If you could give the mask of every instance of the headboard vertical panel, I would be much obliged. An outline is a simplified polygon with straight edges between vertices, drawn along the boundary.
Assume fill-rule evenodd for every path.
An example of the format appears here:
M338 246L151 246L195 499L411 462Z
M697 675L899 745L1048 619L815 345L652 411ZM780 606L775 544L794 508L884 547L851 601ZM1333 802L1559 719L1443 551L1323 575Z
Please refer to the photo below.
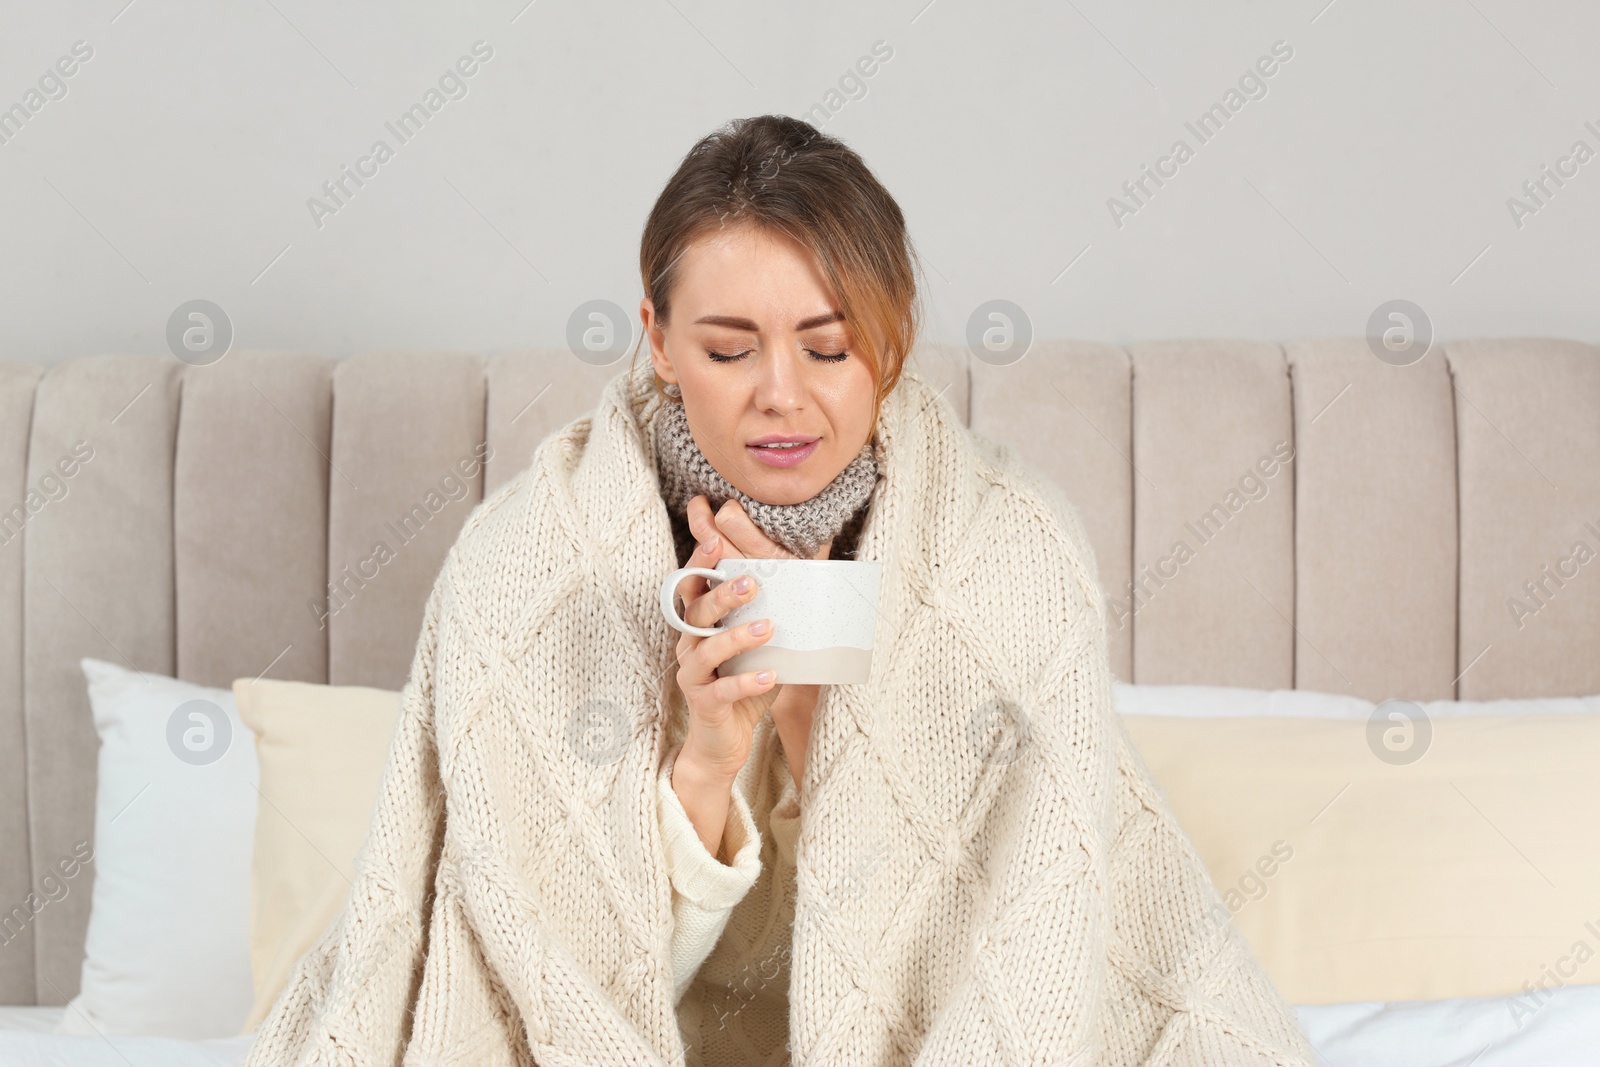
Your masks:
M31 867L37 873L52 869L82 841L93 841L98 745L79 659L87 656L170 676L175 668L172 474L183 365L170 357L102 356L69 360L48 370L37 389L28 461L28 484L36 484L65 457L85 457L66 482L69 491L34 515L25 532L25 691ZM67 893L35 916L37 997L40 1004L62 1005L78 991L95 866L91 860L74 878Z
M1295 436L1296 688L1355 694L1377 702L1394 696L1415 700L1452 699L1456 669L1457 502L1453 405L1449 371L1442 353L1435 350L1413 365L1395 366L1378 360L1360 338L1287 344L1293 388Z
M1132 346L1134 529L1134 605L1133 682L1144 684L1205 684L1273 689L1293 687L1294 672L1293 464L1279 459L1292 450L1293 433L1289 376L1279 347L1254 341L1160 341Z
M1463 700L1600 693L1600 481L1600 348L1555 338L1450 341L1444 350L1454 376L1461 487L1459 694Z
M1133 620L1129 590L1131 580L1133 501L1130 362L1123 349L1095 342L1040 341L1018 362L1000 365L971 360L972 430L1010 445L1060 486L1079 513L1094 551L1100 583L1107 602L1109 653L1113 675L1122 682L1132 679Z
M324 356L294 353L233 352L216 364L186 367L174 478L178 676L193 683L227 688L235 678L259 676L320 683L327 681L327 634L320 620L327 582L327 511L333 360Z
M39 892L29 857L26 755L23 707L24 548L26 527L34 510L49 506L67 486L60 470L49 473L42 485L28 482L28 445L36 387L44 369L39 364L0 362L0 508L0 626L0 899L5 910L0 915L0 1003L32 1004L36 1000L31 892Z
M465 518L482 499L486 362L480 355L459 353L374 352L342 360L335 371L328 530L329 634L329 683L336 685L364 685L397 690L407 682L427 597Z
M499 352L487 360L488 401L487 422L490 451L484 496L492 494L531 463L535 449L548 434L556 432L574 419L592 414L608 381L625 371L629 363L627 356L608 364L590 364L561 348ZM648 359L648 351L641 351L637 359Z

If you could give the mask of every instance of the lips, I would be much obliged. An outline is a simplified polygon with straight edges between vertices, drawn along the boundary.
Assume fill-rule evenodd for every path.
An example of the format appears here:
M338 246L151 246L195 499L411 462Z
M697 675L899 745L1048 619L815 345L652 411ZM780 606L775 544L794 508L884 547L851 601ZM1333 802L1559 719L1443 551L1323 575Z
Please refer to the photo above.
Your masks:
M782 437L770 436L764 439L759 438L746 446L748 453L764 464L777 467L792 467L802 462L816 450L819 438L787 445L776 443L784 441Z

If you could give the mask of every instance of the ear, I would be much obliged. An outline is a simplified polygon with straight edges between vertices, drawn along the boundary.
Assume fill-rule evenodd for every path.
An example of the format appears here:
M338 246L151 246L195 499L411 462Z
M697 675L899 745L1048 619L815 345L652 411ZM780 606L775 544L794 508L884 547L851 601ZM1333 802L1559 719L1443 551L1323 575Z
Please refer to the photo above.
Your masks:
M664 349L664 333L661 325L655 316L653 302L648 296L641 300L640 313L643 334L650 348L650 356L654 371L663 381L670 382L676 381L675 373Z

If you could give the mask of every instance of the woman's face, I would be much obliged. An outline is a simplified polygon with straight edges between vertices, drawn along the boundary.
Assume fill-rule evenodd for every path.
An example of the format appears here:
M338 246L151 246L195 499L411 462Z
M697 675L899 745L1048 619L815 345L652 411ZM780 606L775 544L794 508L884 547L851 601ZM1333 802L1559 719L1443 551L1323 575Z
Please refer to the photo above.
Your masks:
M851 462L871 435L874 385L866 356L858 352L809 249L787 236L744 226L718 232L691 245L681 257L670 326L661 328L648 297L640 305L656 373L666 382L679 384L693 438L712 466L738 490L765 504L793 504L815 497ZM758 446L773 437L812 442L787 449Z

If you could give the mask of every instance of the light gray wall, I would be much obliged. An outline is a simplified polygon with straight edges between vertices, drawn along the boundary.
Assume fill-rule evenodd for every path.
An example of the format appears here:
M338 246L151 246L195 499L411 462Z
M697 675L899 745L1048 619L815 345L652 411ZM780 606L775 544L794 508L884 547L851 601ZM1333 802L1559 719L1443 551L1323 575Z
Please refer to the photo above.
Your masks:
M94 52L0 149L0 357L47 362L94 352L163 353L171 312L194 297L215 301L235 325L234 346L341 353L378 348L494 349L563 344L572 311L595 298L619 304L636 330L638 235L654 196L690 144L730 116L803 112L826 101L862 58L893 50L821 126L859 150L905 208L930 277L928 337L959 342L976 307L998 297L1023 307L1037 336L1111 341L1200 335L1273 339L1359 335L1380 303L1402 297L1422 306L1439 337L1548 335L1600 341L1600 158L1590 160L1518 225L1507 201L1582 142L1600 152L1600 4L1503 0L1177 3L927 1L764 5L688 0L401 3L99 1L70 5L4 0L0 13L0 109L19 103L79 40ZM385 129L481 39L494 53L408 144ZM1280 40L1292 54L1205 144L1187 128ZM335 214L315 222L306 202L383 138L395 153ZM1182 138L1195 154L1119 224L1107 203Z

